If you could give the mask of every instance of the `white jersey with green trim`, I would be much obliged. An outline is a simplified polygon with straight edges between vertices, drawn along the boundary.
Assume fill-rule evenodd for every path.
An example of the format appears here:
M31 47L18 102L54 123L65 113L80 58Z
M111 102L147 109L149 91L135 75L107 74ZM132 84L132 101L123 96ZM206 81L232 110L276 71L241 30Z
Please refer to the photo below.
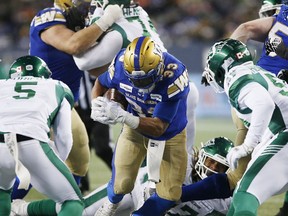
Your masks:
M38 78L27 76L23 77L19 77L14 79L0 80L1 91L0 100L1 104L0 109L0 132L12 132L33 138L43 142L49 142L48 134L50 131L50 127L54 120L64 98L70 97L73 101L73 96L69 88L62 82L50 79Z
M111 62L115 56L121 49L126 47L131 41L138 37L143 36L148 36L152 38L161 48L163 52L167 51L162 42L159 35L145 10L140 6L135 7L123 8L124 18L120 19L110 27L97 44L84 53L80 55L74 56L75 63L82 71L98 68Z
M278 78L273 74L253 64L253 62L247 62L247 63L234 67L225 75L224 86L225 91L229 98L230 103L236 111L238 117L243 120L244 124L249 128L247 135L244 142L247 143L258 143L267 137L268 138L274 135L288 127L288 87L286 82Z

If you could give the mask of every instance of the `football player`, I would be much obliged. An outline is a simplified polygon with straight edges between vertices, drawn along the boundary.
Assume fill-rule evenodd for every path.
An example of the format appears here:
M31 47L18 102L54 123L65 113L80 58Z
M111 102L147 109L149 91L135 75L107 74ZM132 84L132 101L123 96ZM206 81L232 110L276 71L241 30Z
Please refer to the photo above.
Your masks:
M286 30L288 26L288 22L286 16L288 10L287 1L285 0L265 0L259 12L260 19L253 20L242 24L232 33L231 38L240 40L245 43L249 40L254 40L264 42L260 58L257 63L261 67L275 74L280 78L288 81L287 77L288 61L288 51L286 45L288 42L288 37L285 28ZM286 193L284 203L277 216L282 216L287 215L288 209L288 193Z
M133 213L133 215L162 215L180 199L181 193L181 186L185 178L187 158L186 144L187 106L187 97L189 90L189 79L187 69L180 61L170 54L166 52L162 52L160 47L149 37L142 36L133 40L126 48L121 50L116 56L109 67L109 70L98 77L92 90L92 107L91 118L97 121L107 124L124 123L123 128L120 134L114 153L112 168L112 177L108 185L108 199L97 212L96 215L113 215L124 196L132 191L139 168L146 156L147 151L148 141L152 139L154 149L162 147L164 151L160 169L160 182L156 184L156 192L144 203L142 207ZM128 103L127 111L123 110L119 104L101 96L110 88L114 88L124 95Z
M262 203L272 196L287 190L286 168L285 162L288 158L288 124L287 120L288 110L287 111L288 101L287 95L288 89L286 83L271 73L258 66L254 65L251 54L246 45L240 41L229 38L219 41L214 44L208 52L207 63L203 75L217 93L225 92L229 99L231 105L235 110L237 115L249 129L244 141L242 145L233 148L228 152L227 159L231 169L235 169L238 164L238 160L252 152L252 157L242 178L238 183L233 196L232 204L227 215L257 215L257 209ZM270 168L277 166L277 170ZM263 181L263 179L269 179L269 181Z
M54 0L54 7L44 9L37 13L33 19L30 26L30 54L41 57L48 65L52 72L51 78L60 80L67 84L73 93L75 103L78 101L79 93L80 80L84 72L78 69L73 59L72 55L81 53L91 47L96 41L99 36L103 33L118 19L123 15L121 8L117 5L111 5L106 8L103 14L104 15L87 28L75 32L75 28L71 26L71 21L71 17L75 9L77 1L67 0ZM72 150L66 162L73 173L78 183L80 181L80 177L85 175L88 169L90 154L89 149L87 132L83 123L74 108L72 110L72 122L73 144ZM12 198L20 198L16 192Z
M190 178L186 178L183 188L190 187L193 185L192 183L211 175L217 173L224 175L229 168L226 158L227 153L233 146L233 142L225 137L217 137L207 141L204 145L201 146L200 150L194 149L194 160L192 166L188 167ZM226 199L200 200L196 201L190 200L186 202L178 201L175 206L170 209L166 214L166 216L195 214L202 216L210 214L217 215L225 215L227 212L231 201L230 197ZM118 208L115 214L118 216L125 216L130 215L131 212L141 206L147 197L147 190L149 186L146 167L142 167L139 171L134 188L130 194L125 195ZM83 212L83 216L89 216L94 215L96 211L100 208L103 203L107 198L107 183L89 194L84 199L85 208ZM23 210L28 209L28 215L41 215L46 212L32 212L33 206L33 202L29 203L24 202L18 203L18 208L17 209L14 202L12 206L12 210L19 215L23 215ZM60 208L60 204L57 204L55 214L59 212Z
M74 55L74 59L78 67L83 70L86 70L95 75L94 80L95 80L97 76L107 70L108 66L121 48L126 48L129 43L134 39L141 36L149 36L158 44L163 53L167 51L163 44L163 43L147 13L136 1L124 0L110 0L108 4L124 4L123 13L124 17L116 21L102 37L97 42L97 44L87 51L79 55ZM189 82L190 90L187 101L189 109L187 110L188 120L187 130L189 131L187 138L187 151L189 155L188 160L188 164L191 164L193 143L194 143L195 131L195 111L199 98L199 93L193 81ZM90 16L91 23L95 19L97 20L103 12L104 4L104 0L92 0L90 6L90 14L94 14Z
M63 204L60 209L61 215L82 215L83 207L82 196L78 186L64 161L67 157L72 147L71 116L71 111L74 101L72 93L68 86L60 81L50 79L51 72L44 61L38 57L32 56L23 56L14 61L11 66L8 75L5 80L1 76L1 96L0 100L3 105L0 109L1 122L0 127L0 179L0 200L1 206L0 211L0 215L10 215L11 205L11 191L16 175L19 177L20 182L19 186L26 189L29 185L30 181L37 190L58 203ZM61 159L49 145L50 139L50 127L52 127L54 132L54 140Z
M273 16L266 17L259 19L252 20L242 24L231 34L230 38L242 41L242 42L247 43L248 40L253 40L265 43L263 44L263 50L259 59L257 62L257 65L277 75L281 69L288 69L288 60L281 57L276 54L275 50L270 49L272 44L264 46L266 44L273 43L273 46L277 46L282 40L284 44L288 44L288 21L286 16L288 9L287 2L286 0L282 0L282 4L276 4L274 8L276 11Z
M97 41L97 44L87 51L79 55L74 55L74 59L76 64L80 69L89 71L90 74L95 74L94 78L90 76L87 80L86 76L86 82L83 86L87 92L87 87L91 83L88 83L90 79L95 81L96 77L107 70L109 65L115 56L120 50L122 48L126 48L131 41L137 37L144 36L148 36L158 43L163 52L167 51L149 16L146 12L136 1L110 0L108 4L124 4L123 11L124 18L118 19L101 38ZM188 119L187 132L187 150L189 155L188 160L191 160L195 133L195 111L199 98L199 93L193 81L189 82L190 88L187 101L189 109L187 111ZM104 0L92 0L90 6L90 23L99 18L103 12L104 4ZM111 158L110 151L108 139L106 139L106 148L104 145L102 153L106 152L105 157ZM97 130L102 135L106 133L102 130ZM81 100L79 105L83 105L83 109L85 109L85 104L81 104ZM98 121L94 126L97 128L99 124ZM101 128L107 131L107 126L106 128ZM95 138L97 135L93 134ZM101 150L96 152L101 152ZM90 95L89 91L88 95Z

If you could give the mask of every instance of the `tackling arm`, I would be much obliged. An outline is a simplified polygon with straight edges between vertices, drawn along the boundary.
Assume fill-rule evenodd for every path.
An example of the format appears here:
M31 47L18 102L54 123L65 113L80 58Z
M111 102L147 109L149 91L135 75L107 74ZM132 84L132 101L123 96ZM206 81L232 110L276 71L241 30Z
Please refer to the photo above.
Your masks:
M247 43L248 40L253 40L261 42L264 42L267 37L270 30L274 21L275 17L266 17L268 18L263 18L254 20L244 23L243 23L231 34L230 38L242 41L242 42Z
M41 33L41 39L47 44L51 45L57 49L67 53L71 55L76 55L81 53L85 51L89 48L96 43L96 41L101 35L104 32L117 20L123 16L121 8L117 5L109 5L105 10L103 16L94 23L88 27L78 31L79 32L75 32L71 30L65 25L61 24L52 26Z

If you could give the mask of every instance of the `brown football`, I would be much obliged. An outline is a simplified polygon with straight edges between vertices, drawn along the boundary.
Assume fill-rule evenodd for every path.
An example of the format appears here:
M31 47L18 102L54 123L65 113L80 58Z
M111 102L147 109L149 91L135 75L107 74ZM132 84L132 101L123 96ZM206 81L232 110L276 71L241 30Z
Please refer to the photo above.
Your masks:
M126 99L117 89L111 88L107 90L103 96L109 99L110 100L112 100L121 104L124 109L126 109L128 104L127 100Z

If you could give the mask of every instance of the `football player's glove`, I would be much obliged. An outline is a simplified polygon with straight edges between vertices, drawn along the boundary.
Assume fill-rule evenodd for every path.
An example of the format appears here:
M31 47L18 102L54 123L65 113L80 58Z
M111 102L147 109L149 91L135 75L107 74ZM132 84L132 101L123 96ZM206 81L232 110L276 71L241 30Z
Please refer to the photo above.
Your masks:
M281 38L275 37L273 38L269 38L265 43L266 55L272 56L272 57L277 55L285 59L288 59L288 49Z
M67 10L65 14L66 22L67 27L73 31L77 32L85 27L85 17L80 11L77 7L73 6Z
M243 144L232 148L228 153L226 158L229 165L232 170L232 171L236 169L238 167L238 163L239 159L246 156L252 152L254 148L247 145L248 144L243 143Z
M105 8L104 13L99 19L98 18L95 22L104 32L113 24L119 19L123 17L124 17L123 14L122 7L121 7L118 5L109 5Z
M286 69L282 69L278 72L277 77L287 82L288 84L288 70Z
M98 121L104 124L109 124L124 123L126 124L133 129L136 129L138 126L140 121L139 117L134 116L130 113L122 109L121 105L115 101L109 100L107 98L99 96L91 101L92 106L91 109L91 117L94 121Z

